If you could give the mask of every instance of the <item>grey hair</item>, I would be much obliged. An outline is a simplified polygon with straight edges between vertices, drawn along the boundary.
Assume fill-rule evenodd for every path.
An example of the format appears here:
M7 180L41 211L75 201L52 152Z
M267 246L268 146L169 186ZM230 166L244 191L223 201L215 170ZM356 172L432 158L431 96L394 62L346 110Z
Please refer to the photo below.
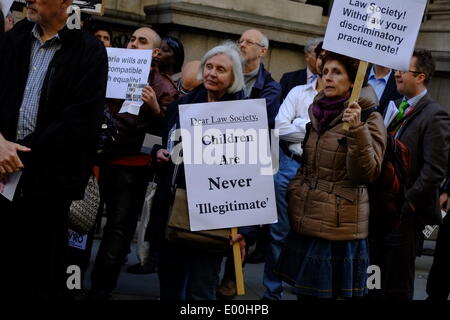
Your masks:
M200 64L197 79L203 82L203 72L206 62L211 58L215 56L220 54L224 54L228 56L232 62L232 67L234 78L233 84L228 88L227 93L235 93L243 89L245 85L243 73L243 67L244 61L235 43L231 41L225 41L219 45L209 50L203 57Z
M304 53L309 53L313 52L316 46L321 42L323 42L324 38L322 37L318 37L320 38L314 38L307 41L304 48Z
M262 37L261 38L261 45L265 46L264 47L264 48L269 49L269 40L267 36L265 34L261 33Z

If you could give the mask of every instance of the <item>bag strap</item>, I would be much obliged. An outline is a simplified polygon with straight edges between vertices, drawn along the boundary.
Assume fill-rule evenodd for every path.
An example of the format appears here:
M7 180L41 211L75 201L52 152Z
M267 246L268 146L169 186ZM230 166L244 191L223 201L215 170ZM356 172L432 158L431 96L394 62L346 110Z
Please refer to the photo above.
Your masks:
M305 125L305 129L306 129L304 138L301 144L301 146L304 154L304 152L306 144L307 141L310 135L310 134L312 127L312 122L310 121ZM305 168L305 158L302 154L301 161L301 170L303 173L303 168Z
M171 190L173 195L175 195L175 193L177 186L177 181L179 169L180 163L178 159L183 156L183 152L181 147L180 150L176 160L171 182Z

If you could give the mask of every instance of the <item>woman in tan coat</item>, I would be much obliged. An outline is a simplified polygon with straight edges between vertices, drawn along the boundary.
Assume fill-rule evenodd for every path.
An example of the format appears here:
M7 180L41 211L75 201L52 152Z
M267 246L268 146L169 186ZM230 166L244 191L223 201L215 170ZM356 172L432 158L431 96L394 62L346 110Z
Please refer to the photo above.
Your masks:
M369 210L368 184L376 180L380 172L386 143L386 132L382 117L378 112L374 112L378 102L375 93L371 87L364 87L359 101L349 104L349 99L358 68L358 61L354 59L331 52L327 52L323 64L323 73L324 89L316 97L309 110L312 127L304 145L303 164L288 187L288 209L291 227L291 231L278 263L276 271L283 280L296 287L299 299L313 296L321 298L349 298L363 296L367 291L366 284L369 259L367 243ZM350 127L349 131L343 130L343 122L349 123Z

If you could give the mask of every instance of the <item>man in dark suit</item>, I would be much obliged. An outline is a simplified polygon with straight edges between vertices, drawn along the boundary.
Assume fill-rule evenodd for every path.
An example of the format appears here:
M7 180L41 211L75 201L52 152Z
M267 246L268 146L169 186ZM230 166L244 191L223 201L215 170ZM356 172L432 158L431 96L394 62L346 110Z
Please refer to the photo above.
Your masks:
M103 110L108 68L106 50L94 36L82 30L70 30L65 26L67 19L67 9L73 0L27 0L27 19L21 21L2 38L0 45L0 132L0 175L3 180L9 180L12 173L23 172L12 202L0 196L0 209L3 219L2 223L5 228L2 232L3 254L12 262L4 266L7 277L3 287L11 298L25 297L49 301L64 297L68 278L65 256L68 244L68 212L72 200L82 199L91 172Z
M305 45L304 50L304 56L307 66L306 68L286 73L281 77L280 84L282 88L282 98L285 99L290 90L296 86L301 85L308 84L314 81L316 78L317 71L316 70L316 60L315 49L318 44L323 41L323 38L313 38L308 41Z
M401 98L402 96L397 90L394 73L391 69L383 66L377 65L371 65L368 72L367 76L368 76L367 80L369 85L373 87L375 91L379 101L378 111L383 115L390 101L395 101Z
M415 258L420 235L425 225L441 224L441 216L439 198L439 187L446 174L450 139L450 117L446 110L431 98L426 87L433 74L435 66L430 52L425 50L415 50L408 71L395 71L395 78L398 92L402 94L403 98L396 102L399 110L397 115L389 125L388 129L393 135L407 146L412 155L412 159L404 196L405 200L400 213L401 224L377 241L371 250L378 253L373 256L371 263L380 267L381 271L381 295L388 300L412 300L414 291L415 267Z

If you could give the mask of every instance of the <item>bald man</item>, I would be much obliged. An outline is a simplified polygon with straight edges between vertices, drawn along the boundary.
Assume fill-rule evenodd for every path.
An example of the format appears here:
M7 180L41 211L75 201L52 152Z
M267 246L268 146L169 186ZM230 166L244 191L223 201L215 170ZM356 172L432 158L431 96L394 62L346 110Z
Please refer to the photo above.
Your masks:
M269 129L273 129L276 115L277 115L281 99L281 86L272 78L270 73L265 68L262 62L262 60L267 54L269 47L269 39L261 32L254 29L246 30L237 42L242 55L245 60L244 74L245 86L244 90L246 95L249 99L254 99L265 98L266 100L268 120Z
M269 40L263 33L255 29L251 29L242 33L241 37L237 42L242 55L245 61L244 72L245 87L244 89L246 97L250 99L257 99L264 98L266 101L268 124L269 130L274 129L275 119L279 109L281 100L281 86L272 78L270 73L265 68L262 62L268 51L269 47ZM236 288L232 255L227 258L227 260L224 277L220 286L217 291L217 296L222 299L233 299L236 293Z
M143 90L142 99L144 103L141 107L138 115L127 113L119 113L124 100L109 100L108 104L119 134L112 149L103 157L100 172L100 185L106 206L107 214L107 222L91 276L92 286L90 297L95 300L101 300L108 299L115 288L121 269L122 264L129 252L130 246L143 205L148 183L153 173L150 163L150 155L141 153L141 149L146 133L161 136L162 128L167 107L178 98L178 91L170 77L159 72L156 65L152 63L148 84ZM136 29L126 48L135 50L144 49L153 49L153 57L157 56L161 45L161 38L155 31L147 27Z

